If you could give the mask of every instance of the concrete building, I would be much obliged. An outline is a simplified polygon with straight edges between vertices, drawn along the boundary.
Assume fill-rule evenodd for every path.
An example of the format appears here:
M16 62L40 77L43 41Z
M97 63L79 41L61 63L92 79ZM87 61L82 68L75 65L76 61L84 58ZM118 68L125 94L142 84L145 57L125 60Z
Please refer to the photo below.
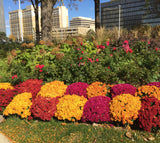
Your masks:
M52 19L53 23L53 27L56 28L62 28L70 26L68 24L68 9L64 6L60 6L58 7L53 9Z
M24 38L28 36L29 36L33 35L31 36L35 37L35 28L36 30L35 16L34 9L32 5L28 6L26 6L26 9L21 10L17 10L9 12L10 27L11 35L12 35L17 39L22 39L22 37ZM53 9L52 19L53 23L53 28L61 28L68 27L68 9L66 7L62 6L58 7ZM39 27L41 32L41 10L39 6Z
M23 31L24 37L28 36L29 35L33 35L33 33L35 33L36 26L35 17L34 9L32 5L28 6L27 5L25 10L24 8L22 14L23 18ZM41 21L40 23L41 17L41 13L40 15L41 11L39 6L39 27L41 31Z
M5 32L6 33L5 25L5 21L4 12L3 0L0 0L0 32Z
M95 20L91 19L92 18L80 17L74 17L74 19L73 17L71 21L70 19L70 27L94 27L95 25Z
M70 37L71 36L75 37L73 36L81 36L79 35L84 36L85 36L89 29L90 31L90 29L95 30L89 27L84 27L78 26L80 27L76 26L78 27L72 27L60 28L56 28L52 30L52 38L64 40L65 39L69 36Z
M27 36L33 35L35 32L35 16L34 9L32 5L28 6L26 6L26 9L21 10L17 10L9 12L9 16L10 26L11 35L13 35L16 39L20 40L25 38ZM40 7L39 10L39 26L40 24L40 18L41 20L40 13Z
M149 24L153 26L160 24L160 15L158 18L157 15L152 11L153 9L152 4L155 3L155 0L151 1L150 0L151 4L149 7L150 9L150 14L148 15L146 15L146 1L144 0L112 0L109 2L101 3L101 25L107 28L119 27L119 23L121 27L129 29L140 24L145 25L145 24Z

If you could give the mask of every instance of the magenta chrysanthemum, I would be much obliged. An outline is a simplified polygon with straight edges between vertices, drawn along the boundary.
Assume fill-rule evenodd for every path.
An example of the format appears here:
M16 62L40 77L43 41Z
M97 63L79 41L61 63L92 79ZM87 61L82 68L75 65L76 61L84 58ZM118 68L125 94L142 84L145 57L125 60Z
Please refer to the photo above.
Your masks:
M133 86L129 84L118 84L114 85L111 89L111 92L112 98L118 95L125 94L129 94L134 95L136 91L136 87Z
M108 97L104 96L95 96L97 97L93 97L89 98L89 99L84 106L83 114L82 116L82 120L83 122L87 122L88 121L93 123L94 122L98 122L96 123L110 121L110 116L109 111L110 113L109 102L112 100Z
M87 83L81 82L76 82L78 83L73 83L67 87L67 89L65 95L71 95L75 94L81 96L85 96L83 97L87 98L87 90L86 90L89 85Z
M146 85L152 86L155 86L159 88L160 88L160 82L152 82Z

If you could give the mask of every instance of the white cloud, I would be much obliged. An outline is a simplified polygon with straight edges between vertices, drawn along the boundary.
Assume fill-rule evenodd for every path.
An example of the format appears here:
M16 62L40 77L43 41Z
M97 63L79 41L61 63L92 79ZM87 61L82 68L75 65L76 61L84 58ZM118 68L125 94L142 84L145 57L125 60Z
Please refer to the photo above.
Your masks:
M11 26L6 24L5 27L7 28L11 28L9 27Z

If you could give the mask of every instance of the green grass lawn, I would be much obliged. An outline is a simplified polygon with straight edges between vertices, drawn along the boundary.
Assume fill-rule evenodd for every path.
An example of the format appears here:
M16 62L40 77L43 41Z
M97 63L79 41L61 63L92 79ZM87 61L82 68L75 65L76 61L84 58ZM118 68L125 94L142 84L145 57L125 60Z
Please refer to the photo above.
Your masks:
M26 119L20 119L19 117L15 116L10 116L10 117L0 124L0 131L17 143L111 143L116 143L125 142L130 143L128 142L144 143L147 138L154 137L154 140L148 140L148 142L156 143L160 142L160 133L155 134L142 131L133 131L135 130L130 131L114 128L109 127L104 124L100 128L100 126L97 127L90 124L78 123L67 123L66 125L62 125L64 122L53 119L51 121L47 122L42 121L38 120L27 121ZM131 134L132 138L130 138L126 137L126 132L132 133Z

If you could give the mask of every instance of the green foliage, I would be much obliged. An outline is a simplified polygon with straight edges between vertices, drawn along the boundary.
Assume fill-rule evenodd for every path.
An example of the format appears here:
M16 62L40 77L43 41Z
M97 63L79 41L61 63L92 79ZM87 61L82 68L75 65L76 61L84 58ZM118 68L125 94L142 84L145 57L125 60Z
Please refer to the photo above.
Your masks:
M129 83L133 85L141 85L146 83L160 80L160 50L156 51L155 49L151 48L150 49L151 45L144 41L139 41L129 47L134 51L131 53L127 53L123 50L122 46L117 47L115 51L111 46L107 46L103 49L97 49L92 42L84 41L80 44L73 40L71 44L64 43L60 45L58 51L54 52L52 47L48 47L45 45L37 45L32 48L18 49L16 50L17 56L13 57L12 61L4 66L4 69L1 74L7 71L10 75L8 79L5 75L5 80L15 84L19 83L31 78L43 79L44 83L49 82L55 80L63 81L67 84L75 83L80 81L90 83L97 81L101 81L107 83L113 84L120 83ZM43 69L36 68L37 65L44 65ZM17 78L12 79L11 77L17 74Z

